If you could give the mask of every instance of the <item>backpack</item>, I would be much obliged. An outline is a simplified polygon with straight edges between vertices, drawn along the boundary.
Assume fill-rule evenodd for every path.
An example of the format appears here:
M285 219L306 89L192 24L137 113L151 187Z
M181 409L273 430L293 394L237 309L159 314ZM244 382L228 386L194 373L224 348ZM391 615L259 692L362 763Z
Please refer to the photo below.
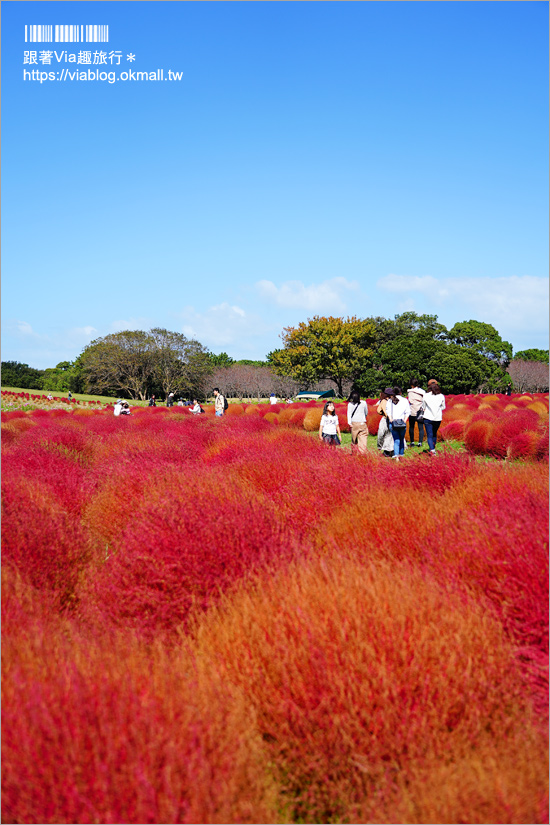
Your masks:
M228 404L227 398L224 395L224 411L227 410L229 405Z

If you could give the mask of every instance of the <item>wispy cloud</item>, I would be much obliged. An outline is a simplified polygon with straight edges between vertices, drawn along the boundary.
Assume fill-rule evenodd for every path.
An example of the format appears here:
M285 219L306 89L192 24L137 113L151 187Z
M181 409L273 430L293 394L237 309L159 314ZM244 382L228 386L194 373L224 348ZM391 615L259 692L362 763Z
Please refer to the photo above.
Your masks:
M495 324L505 324L510 330L546 329L548 317L549 288L548 279L531 276L490 277L437 278L430 276L419 277L390 274L377 281L377 287L385 291L400 295L404 304L408 304L415 295L423 298L423 303L434 309L453 308L458 320L465 320L465 313L471 313L476 319ZM462 313L464 318L458 317Z
M301 281L294 280L284 282L278 286L270 280L261 280L256 283L255 287L260 297L271 304L282 308L299 309L314 313L340 313L346 311L346 296L350 293L358 293L360 284L342 277L336 277L322 282L306 285Z
M90 325L82 327L76 327L69 330L69 336L73 339L79 339L90 340L99 334L97 329Z
M257 315L247 312L239 306L224 302L210 307L204 312L197 312L194 307L186 307L181 314L183 333L188 337L196 338L208 347L218 348L240 343L263 334L265 330L265 322Z
M19 337L39 339L42 337L33 328L29 322L13 319L6 321L5 326L6 331Z

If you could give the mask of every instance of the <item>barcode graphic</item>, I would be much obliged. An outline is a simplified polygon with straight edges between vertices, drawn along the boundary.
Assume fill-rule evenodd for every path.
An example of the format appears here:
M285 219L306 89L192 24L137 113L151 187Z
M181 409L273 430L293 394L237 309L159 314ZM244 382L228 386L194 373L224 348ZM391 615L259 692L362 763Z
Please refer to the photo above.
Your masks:
M109 25L25 25L25 42L109 42Z

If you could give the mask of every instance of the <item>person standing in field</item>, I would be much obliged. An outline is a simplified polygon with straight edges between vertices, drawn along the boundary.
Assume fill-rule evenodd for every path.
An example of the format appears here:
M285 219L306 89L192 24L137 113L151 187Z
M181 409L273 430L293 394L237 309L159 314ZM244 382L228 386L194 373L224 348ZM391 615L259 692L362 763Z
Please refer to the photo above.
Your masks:
M393 458L398 461L404 453L407 421L410 415L410 406L408 400L402 396L400 387L394 387L391 396L386 405L387 414L391 425L392 434L394 439L394 454Z
M270 396L270 404L273 405L277 404L278 402L277 395L276 397L275 393L271 393Z
M368 431L367 422L368 408L366 402L360 400L359 391L353 390L349 399L347 411L347 419L350 426L352 447L356 445L360 454L365 454L367 451L367 443Z
M156 407L156 402L155 395L152 395L149 401L148 406L152 407Z
M225 407L225 398L220 392L219 388L215 387L213 391L213 394L215 398L215 414L217 417L221 417L224 415Z
M336 412L334 403L330 401L325 404L319 428L319 439L330 446L339 446L341 443L341 435L338 417Z
M442 420L442 413L445 408L445 398L439 386L436 382L432 382L427 393L424 396L422 408L424 412L424 422L429 448L430 455L436 455L437 433Z
M418 416L421 411L425 392L419 385L419 381L413 378L410 389L407 391L407 395L410 407L409 428L409 437L410 445L414 447L414 427L416 422L418 425L418 434L419 436L418 447L421 447L424 439L424 427L422 417L418 421Z
M389 421L387 414L387 402L393 392L392 388L386 388L380 395L380 399L377 407L377 411L382 417L379 425L377 439L377 448L387 457L391 457L394 452L394 440L391 431Z

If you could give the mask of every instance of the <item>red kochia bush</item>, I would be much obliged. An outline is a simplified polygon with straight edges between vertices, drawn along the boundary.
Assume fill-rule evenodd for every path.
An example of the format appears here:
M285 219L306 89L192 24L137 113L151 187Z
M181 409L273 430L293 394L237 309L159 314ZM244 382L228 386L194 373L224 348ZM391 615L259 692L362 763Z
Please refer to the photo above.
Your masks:
M456 439L462 440L464 433L465 422L461 420L455 420L447 422L443 422L438 432L438 437L441 433L445 440Z
M235 595L218 610L205 617L197 631L199 654L213 663L223 663L229 681L240 687L258 712L258 724L265 740L270 743L271 758L287 798L293 802L292 818L308 822L391 821L397 799L409 783L433 765L471 758L491 739L498 739L501 757L510 757L511 787L525 781L517 765L531 762L530 747L520 746L524 732L533 742L533 734L523 728L521 681L499 625L472 604L454 599L431 581L397 563L362 566L336 556L290 570ZM540 799L533 778L522 786L521 796L533 794L531 816L537 816ZM498 775L493 778L489 807L499 783ZM460 813L469 822L476 812L467 808Z
M222 474L218 476L211 472L193 479L179 479L173 474L143 489L141 499L134 500L132 517L119 537L115 537L108 549L108 557L95 573L90 571L80 593L80 612L87 619L136 629L148 635L174 631L186 621L191 609L204 609L225 589L257 569L289 559L295 551L292 535L278 517L274 508L225 481Z
M46 486L38 481L2 478L2 543L3 563L12 565L35 587L48 589L54 593L60 606L64 605L72 596L80 570L88 557L88 540L79 521L59 504Z
M158 645L148 652L129 637L82 637L71 623L36 610L28 596L11 580L8 594L3 586L3 666L10 678L3 681L2 708L2 821L34 823L122 823L275 822L277 815L272 783L267 780L266 755L249 706L215 669L207 669L189 653L170 656Z
M491 435L492 426L490 421L485 418L480 420L472 421L465 430L464 440L466 448L471 452L475 454L486 454L488 441Z
M508 414L500 414L492 424L491 432L487 440L486 450L488 454L501 458L505 457L510 443L516 436L525 432L538 429L538 416L530 410L519 410Z

